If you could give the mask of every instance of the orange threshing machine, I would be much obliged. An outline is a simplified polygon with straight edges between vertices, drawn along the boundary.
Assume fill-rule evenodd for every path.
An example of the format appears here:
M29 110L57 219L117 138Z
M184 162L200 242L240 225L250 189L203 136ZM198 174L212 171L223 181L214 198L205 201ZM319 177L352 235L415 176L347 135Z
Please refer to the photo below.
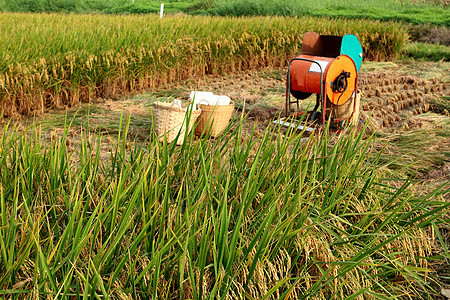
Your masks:
M356 105L358 96L357 91L357 79L362 60L362 47L356 36L349 34L342 37L338 36L320 35L315 32L309 32L304 35L302 52L290 61L287 75L286 88L286 117L273 122L289 127L304 129L306 124L306 131L314 130L307 125L323 124L329 121L338 128L342 128L346 121L352 118L354 114L358 114L359 106ZM309 98L312 94L316 94L316 102L314 108L309 111L299 111L299 101ZM297 110L292 112L292 104L296 104ZM299 124L301 120L303 125Z

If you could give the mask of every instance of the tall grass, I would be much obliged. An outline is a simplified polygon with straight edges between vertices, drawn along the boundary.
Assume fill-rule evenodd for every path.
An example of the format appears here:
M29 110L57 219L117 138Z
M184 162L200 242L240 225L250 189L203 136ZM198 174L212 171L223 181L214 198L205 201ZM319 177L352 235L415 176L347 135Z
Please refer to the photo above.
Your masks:
M161 1L149 0L62 0L18 0L6 1L2 0L0 3L0 11L13 12L43 12L84 13L144 13L159 12ZM195 6L198 1L192 0L183 0L181 1L175 0L164 1L165 7L164 11L167 13L174 13L182 11L189 10L190 7Z
M181 147L153 140L127 150L127 121L121 122L121 130L110 158L105 160L87 133L78 151L71 153L66 149L66 134L49 144L42 139L38 129L22 135L6 129L0 140L0 250L0 289L3 296L34 298L43 297L57 298L76 297L106 298L223 299L251 298L260 299L326 299L352 297L357 299L394 297L400 295L411 297L435 293L429 284L428 257L434 256L433 227L441 221L450 204L441 198L443 191L438 190L427 196L413 195L410 180L396 187L377 170L377 160L367 159L372 143L354 131L330 138L313 136L303 143L301 134L284 135L279 128L269 127L262 133L243 134L242 120L235 120L224 135L215 140L187 138Z
M93 0L89 1L83 0L56 0L52 1L46 0L15 0L11 1L0 1L0 9L3 11L28 12L83 12L100 11L105 10L111 7L117 6L122 4L126 1L122 0L111 0L105 1Z
M392 0L370 0L360 1L338 0L315 1L295 0L248 0L244 1L230 0L170 0L165 2L165 13L178 13L207 14L227 16L259 16L266 15L289 16L310 16L381 20L386 21L400 21L415 24L431 24L441 26L448 26L450 22L447 11L449 5L445 1L433 0L412 1ZM132 13L145 14L159 12L161 1L150 0L30 0L1 0L0 5L0 11L15 12L54 12L99 13L128 14Z
M411 58L415 60L432 61L450 61L450 46L443 45L439 45L417 42L412 42L414 43L409 43L405 45L403 52L403 56L407 58Z
M237 0L217 0L213 8L209 9L208 13L215 15L230 16L245 16L268 15L291 16L315 16L337 18L367 19L389 21L401 21L406 23L419 24L431 24L441 26L448 26L450 22L448 14L448 4L437 1L415 1L381 0L358 1L338 0L316 1L314 2L302 0L250 0L245 2Z
M0 41L0 107L5 115L38 113L47 107L57 107L72 106L96 97L108 97L128 91L147 89L177 80L207 73L229 72L250 68L285 65L288 59L300 51L303 33L311 30L326 34L342 35L348 33L354 33L360 38L366 59L385 59L394 57L399 53L407 39L407 32L398 24L367 21L350 21L304 18L261 17L257 18L179 17L168 17L161 20L156 16L130 16L31 14L1 14Z

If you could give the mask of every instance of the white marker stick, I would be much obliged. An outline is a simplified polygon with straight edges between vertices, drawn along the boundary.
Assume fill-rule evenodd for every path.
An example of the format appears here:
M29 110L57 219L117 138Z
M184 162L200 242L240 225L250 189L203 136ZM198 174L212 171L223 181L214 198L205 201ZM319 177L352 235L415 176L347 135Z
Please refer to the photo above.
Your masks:
M164 3L161 3L160 12L160 18L164 17L163 16L164 7Z

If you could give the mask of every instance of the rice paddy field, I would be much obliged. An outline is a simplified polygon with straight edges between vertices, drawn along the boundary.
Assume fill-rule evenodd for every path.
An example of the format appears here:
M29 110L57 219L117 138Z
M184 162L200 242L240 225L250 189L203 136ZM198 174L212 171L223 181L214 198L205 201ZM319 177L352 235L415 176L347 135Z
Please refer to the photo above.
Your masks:
M450 65L445 47L428 53L427 43L419 50L410 49L409 28L404 23L317 17L230 17L173 15L160 19L156 15L45 14L0 13L0 110L0 299L73 299L77 298L148 299L446 299L450 293L450 174ZM286 63L300 51L303 34L309 30L336 35L355 33L362 43L365 59L359 77L361 96L361 123L338 134L324 127L309 134L272 125L284 110ZM157 101L187 100L192 89L229 95L237 107L227 128L217 138L199 138L190 133L181 145L159 141L152 125L152 104ZM445 15L446 3L419 2L407 5L439 8ZM81 11L96 2L76 2ZM204 4L211 10L227 3ZM420 62L412 59L421 50ZM307 99L301 107L311 105Z
M301 49L301 33L313 30L331 34L343 34L350 30L359 36L367 56L372 59L393 58L398 55L407 38L407 33L399 24L370 21L329 21L325 19L268 17L249 18L170 17L161 20L156 16L135 16L16 14L2 14L0 18L1 23L0 37L3 42L0 46L0 107L5 115L39 113L46 107L72 106L97 97L114 96L121 93L152 87L197 75L225 72L268 66L278 66L286 64L286 59Z

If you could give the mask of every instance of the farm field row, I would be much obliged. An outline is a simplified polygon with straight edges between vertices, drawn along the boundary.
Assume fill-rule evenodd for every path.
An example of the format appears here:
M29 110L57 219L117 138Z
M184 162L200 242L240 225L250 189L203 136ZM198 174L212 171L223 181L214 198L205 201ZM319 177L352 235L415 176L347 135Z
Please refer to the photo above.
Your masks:
M317 1L313 2L304 0L252 0L243 2L238 0L232 0L230 1L217 1L213 8L209 9L208 12L213 14L234 16L271 15L298 16L307 15L334 18L342 18L367 19L389 21L400 21L413 24L422 24L426 23L441 26L450 26L450 17L448 13L448 4L436 1L408 1L388 0L376 1L378 0L361 1L337 0Z
M317 16L334 18L339 17L348 18L399 21L415 24L430 24L449 27L450 21L448 14L448 3L441 1L411 1L389 0L378 1L374 0L362 1L336 0L318 1L314 2L302 0L251 0L247 1L201 0L174 0L164 1L166 12L171 13L180 12L198 14L206 14L226 16L244 16L267 15L292 16ZM0 1L0 10L7 11L38 12L66 12L89 13L93 12L114 13L158 13L161 1L149 0L110 0L106 1L94 0L89 1L81 0L38 0L32 1L26 0Z
M299 18L269 17L238 18L196 17L168 17L161 20L155 16L129 16L34 14L1 14L0 40L4 41L0 44L0 106L5 115L40 113L46 108L70 106L99 97L110 97L124 92L146 89L177 80L208 73L230 72L257 67L285 65L288 59L300 51L303 32L316 31L325 34L341 35L351 32L359 37L366 59L388 59L398 56L407 39L407 33L400 24L358 20L329 20L309 17Z

